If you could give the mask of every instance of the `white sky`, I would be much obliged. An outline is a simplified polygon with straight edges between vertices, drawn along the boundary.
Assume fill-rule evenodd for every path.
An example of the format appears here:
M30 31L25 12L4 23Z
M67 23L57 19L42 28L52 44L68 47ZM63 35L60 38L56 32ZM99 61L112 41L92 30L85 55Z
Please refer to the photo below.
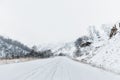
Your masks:
M86 34L86 28L90 25L97 25L97 26L104 23L113 23L119 20L120 20L120 0L0 0L0 34L2 35L9 36L9 37L20 41L30 46L34 44L48 43L53 42L51 43L58 42L69 41L73 40L82 35Z

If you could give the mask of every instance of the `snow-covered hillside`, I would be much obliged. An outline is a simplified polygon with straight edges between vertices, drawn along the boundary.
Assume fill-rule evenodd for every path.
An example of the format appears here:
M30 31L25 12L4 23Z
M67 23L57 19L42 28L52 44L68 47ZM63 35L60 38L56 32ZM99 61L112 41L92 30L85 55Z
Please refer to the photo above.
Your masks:
M94 68L85 64L82 64L78 62L72 60L66 57L54 57L56 58L52 58L40 60L30 61L31 62L18 63L5 65L1 65L0 68L0 80L120 80L120 76L118 75L113 74L99 69L98 68Z
M84 62L89 64L103 69L106 70L117 73L120 73L120 30L119 25L116 25L117 31L115 35L108 39L100 40L102 41L95 42L90 46L88 47L92 49L87 51L89 52L88 55L84 55L76 58L76 59Z
M20 57L25 55L31 51L32 50L23 44L17 41L11 40L13 39L6 38L2 36L0 36L0 58L7 58Z
M60 46L59 45L56 47L50 49L54 52L55 55L61 54L59 53L62 53L73 58L88 64L93 65L100 68L114 72L119 73L120 73L120 44L120 24L118 23L119 24L111 25L106 25L102 26L103 28L104 29L99 31L99 32L94 28L96 27L92 27L89 29L90 34L87 38L86 36L81 37L75 41L74 41L70 43L64 44ZM88 42L88 41L92 43L91 45L85 46L80 46L84 43ZM112 34L112 29L115 29L113 28L117 29L117 32Z
M112 38L113 39L108 40L107 44L97 51L95 56L94 56L89 60L87 62L93 65L95 65L108 70L115 72L120 73L120 34L118 31L117 35Z

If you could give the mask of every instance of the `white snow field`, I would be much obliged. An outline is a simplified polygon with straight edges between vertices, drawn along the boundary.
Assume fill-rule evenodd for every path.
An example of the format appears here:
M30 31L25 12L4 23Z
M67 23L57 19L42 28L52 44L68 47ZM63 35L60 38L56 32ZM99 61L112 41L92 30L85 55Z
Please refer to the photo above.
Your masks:
M120 80L120 75L118 75L104 71L100 69L91 67L91 66L74 61L66 57L57 57L53 58L45 59L41 60L37 60L28 62L18 63L4 65L0 65L0 80Z

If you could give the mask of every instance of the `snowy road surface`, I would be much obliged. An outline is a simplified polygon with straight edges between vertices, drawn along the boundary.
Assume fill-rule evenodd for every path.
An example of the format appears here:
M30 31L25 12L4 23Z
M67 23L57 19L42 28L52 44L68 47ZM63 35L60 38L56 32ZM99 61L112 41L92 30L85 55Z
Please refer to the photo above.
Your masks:
M79 63L72 60L66 57L55 57L57 58L52 58L48 59L38 60L27 62L11 64L4 65L0 65L0 80L120 80L120 75L116 75L99 69L91 67L91 66L84 64Z

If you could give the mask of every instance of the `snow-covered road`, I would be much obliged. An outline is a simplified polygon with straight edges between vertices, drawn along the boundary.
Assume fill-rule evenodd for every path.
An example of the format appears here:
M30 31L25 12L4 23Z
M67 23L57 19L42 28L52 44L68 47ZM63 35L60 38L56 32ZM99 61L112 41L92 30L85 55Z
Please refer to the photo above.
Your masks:
M57 57L53 58L40 60L31 61L29 62L19 63L4 65L0 65L0 80L120 80L120 75L116 75L99 69L95 68L92 67L85 64L82 64L74 61L66 57Z

